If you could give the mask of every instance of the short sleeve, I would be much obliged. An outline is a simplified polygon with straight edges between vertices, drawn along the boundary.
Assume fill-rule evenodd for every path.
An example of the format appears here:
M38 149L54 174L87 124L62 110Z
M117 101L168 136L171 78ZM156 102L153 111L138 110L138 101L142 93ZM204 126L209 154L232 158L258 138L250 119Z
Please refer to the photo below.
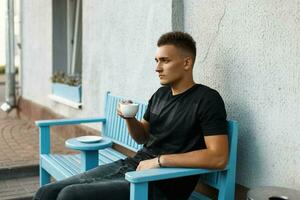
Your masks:
M153 96L152 96L148 102L147 108L143 116L143 119L149 122L150 120L150 113L151 107Z
M208 92L205 97L203 103L199 107L197 115L200 122L200 126L204 136L215 135L227 134L227 122L226 117L227 117L224 103L221 97L217 91L213 90L209 92Z

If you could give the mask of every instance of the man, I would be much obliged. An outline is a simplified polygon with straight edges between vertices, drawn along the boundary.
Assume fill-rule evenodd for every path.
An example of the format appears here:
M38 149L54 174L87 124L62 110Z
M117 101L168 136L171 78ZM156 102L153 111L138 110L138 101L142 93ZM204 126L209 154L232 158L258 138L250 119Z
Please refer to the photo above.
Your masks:
M162 86L154 93L149 101L147 109L142 120L138 121L135 117L126 119L118 108L117 113L125 120L130 133L136 142L145 145L134 157L116 161L110 164L99 166L86 172L55 183L51 183L39 189L34 199L58 199L62 200L81 199L103 199L116 200L129 199L130 184L124 178L126 172L136 170L144 170L161 167L192 167L221 169L226 166L228 158L228 146L226 113L223 101L218 92L208 87L194 82L192 74L196 56L196 47L195 42L189 34L180 32L172 32L162 35L158 41L155 59L157 64L156 69ZM197 183L199 175L153 182L149 183L149 199L160 200L170 199L175 200L187 200Z

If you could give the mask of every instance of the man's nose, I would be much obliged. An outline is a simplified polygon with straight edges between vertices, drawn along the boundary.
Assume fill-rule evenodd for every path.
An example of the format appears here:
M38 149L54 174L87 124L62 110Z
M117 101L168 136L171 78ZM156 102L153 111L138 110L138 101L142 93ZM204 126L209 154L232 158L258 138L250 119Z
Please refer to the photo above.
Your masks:
M155 71L157 72L161 72L162 71L162 67L161 67L160 63L157 63Z

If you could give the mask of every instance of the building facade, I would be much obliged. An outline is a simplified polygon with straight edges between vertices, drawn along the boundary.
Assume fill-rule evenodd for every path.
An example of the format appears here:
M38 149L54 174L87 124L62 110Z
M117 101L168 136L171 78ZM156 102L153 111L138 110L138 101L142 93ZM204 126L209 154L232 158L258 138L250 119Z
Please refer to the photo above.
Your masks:
M22 97L49 108L66 117L83 117L103 115L104 96L106 91L142 101L147 101L154 92L160 87L155 68L154 58L157 40L162 33L174 30L189 32L197 42L197 57L194 69L194 75L196 82L207 85L219 91L225 102L229 119L237 119L240 125L238 150L237 183L250 188L261 185L270 185L286 187L300 189L300 138L297 131L300 127L300 2L296 0L283 1L255 0L246 1L234 0L219 1L213 0L163 0L129 0L96 0L82 1L81 26L81 61L82 91L81 108L77 108L51 98L52 90L51 77L55 68L54 64L57 45L67 49L73 47L63 47L61 41L54 40L55 31L54 22L61 7L55 7L53 0L38 1L29 0L21 4L22 36L21 81Z

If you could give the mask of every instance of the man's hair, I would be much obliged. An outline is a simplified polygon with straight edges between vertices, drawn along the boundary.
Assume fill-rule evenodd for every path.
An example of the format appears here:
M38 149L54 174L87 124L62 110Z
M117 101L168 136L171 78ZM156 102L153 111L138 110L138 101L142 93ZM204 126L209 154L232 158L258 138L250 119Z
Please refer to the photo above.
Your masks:
M159 47L165 45L174 45L174 46L183 50L187 51L192 54L193 63L195 61L196 55L196 43L192 37L187 33L176 31L178 32L169 32L162 35L157 42L157 46Z

